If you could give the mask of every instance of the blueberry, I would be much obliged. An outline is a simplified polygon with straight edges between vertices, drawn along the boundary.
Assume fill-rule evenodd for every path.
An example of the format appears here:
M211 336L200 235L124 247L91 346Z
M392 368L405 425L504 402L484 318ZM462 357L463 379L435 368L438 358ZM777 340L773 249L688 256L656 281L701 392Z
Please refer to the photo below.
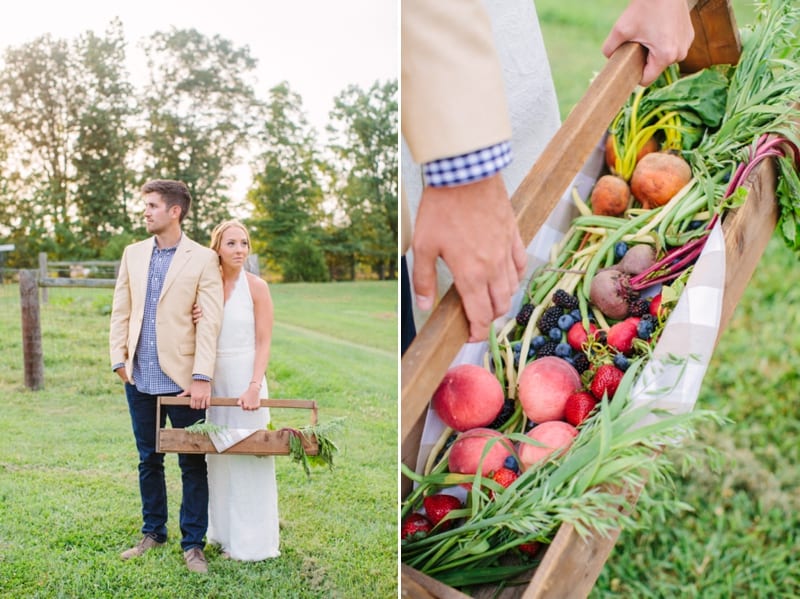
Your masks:
M562 359L577 369L577 367L575 359L573 356L569 356Z
M558 327L564 331L568 331L572 327L575 322L574 318L569 314L565 314L558 318Z
M555 349L555 355L562 358L572 357L572 350L571 346L567 343L562 342L557 345Z
M641 339L646 340L650 338L652 334L654 329L654 325L652 319L643 319L638 322L637 328L637 336Z
M579 309L573 309L569 314L573 319L576 322L580 322L582 319L582 315Z
M687 227L688 230L695 230L699 228L704 225L704 221L695 220L691 220Z
M519 468L517 460L514 456L508 456L505 460L503 465L507 468L516 472L517 472Z
M629 366L629 362L626 356L621 353L617 353L614 357L613 362L614 366L623 371L627 370Z
M527 360L530 360L534 358L537 350L531 344L528 349L527 356Z
M531 346L535 351L541 348L546 342L546 338L542 335L536 335L531 341Z
M562 330L558 327L552 327L548 333L549 338L554 341L560 341L562 337Z
M614 249L615 259L620 260L627 252L628 248L627 244L623 241L619 241L614 245Z

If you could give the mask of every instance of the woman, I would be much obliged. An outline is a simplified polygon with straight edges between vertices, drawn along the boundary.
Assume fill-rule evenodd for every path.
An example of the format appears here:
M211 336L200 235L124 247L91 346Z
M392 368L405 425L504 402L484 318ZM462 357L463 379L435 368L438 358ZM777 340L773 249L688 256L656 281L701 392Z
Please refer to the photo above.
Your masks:
M224 289L224 314L218 342L216 365L212 387L212 397L237 397L239 407L210 407L207 420L231 429L264 429L269 421L269 410L260 406L260 400L268 397L265 374L269 359L273 314L273 306L268 286L264 280L244 270L245 261L250 251L250 239L247 230L240 222L231 220L220 224L212 231L211 248L218 253ZM224 557L245 561L257 561L279 556L279 535L277 493L273 456L207 455L209 487L209 514L208 541L221 546Z

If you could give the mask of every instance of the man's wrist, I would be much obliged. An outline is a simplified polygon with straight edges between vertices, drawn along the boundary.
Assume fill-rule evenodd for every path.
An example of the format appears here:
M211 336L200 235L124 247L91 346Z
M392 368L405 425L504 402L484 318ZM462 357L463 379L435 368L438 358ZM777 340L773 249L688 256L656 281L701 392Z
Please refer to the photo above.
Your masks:
M462 185L475 182L492 176L510 164L513 158L509 141L505 141L458 156L448 157L424 163L422 167L426 185L433 187L444 187Z

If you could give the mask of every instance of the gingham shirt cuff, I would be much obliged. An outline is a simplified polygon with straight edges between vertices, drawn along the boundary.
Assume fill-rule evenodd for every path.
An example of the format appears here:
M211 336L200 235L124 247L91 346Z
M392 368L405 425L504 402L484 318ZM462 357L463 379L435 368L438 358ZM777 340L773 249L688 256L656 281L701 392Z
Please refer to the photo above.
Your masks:
M426 184L432 187L438 187L462 185L490 177L510 164L512 157L511 146L509 140L494 145L458 156L445 158L425 163L422 166Z
M197 380L209 382L211 381L211 377L209 377L206 375L196 373L194 374L193 375L193 380Z

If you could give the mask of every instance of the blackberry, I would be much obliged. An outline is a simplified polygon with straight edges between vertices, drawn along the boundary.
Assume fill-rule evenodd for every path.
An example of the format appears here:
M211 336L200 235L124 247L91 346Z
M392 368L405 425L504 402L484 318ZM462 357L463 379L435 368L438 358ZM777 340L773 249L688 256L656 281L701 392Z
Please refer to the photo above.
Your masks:
M562 289L557 289L553 296L553 303L562 309L571 310L578 308L579 306L578 300L575 296L571 295Z
M649 301L645 299L638 299L631 304L630 311L630 315L636 317L642 317L649 314Z
M555 341L547 340L544 345L537 350L536 354L539 358L547 356L555 356L555 350L558 344Z
M514 401L507 398L504 401L503 407L493 422L489 424L488 428L498 429L507 422L509 418L513 415L515 408Z
M552 328L558 327L558 320L563 314L563 309L557 306L551 306L550 308L546 309L540 318L537 324L539 331L546 335Z
M580 374L581 374L590 368L591 364L588 358L585 354L581 352L577 352L573 357L573 364L578 372Z
M523 327L527 326L534 309L534 305L530 303L526 303L520 309L516 316L516 320L517 324Z

